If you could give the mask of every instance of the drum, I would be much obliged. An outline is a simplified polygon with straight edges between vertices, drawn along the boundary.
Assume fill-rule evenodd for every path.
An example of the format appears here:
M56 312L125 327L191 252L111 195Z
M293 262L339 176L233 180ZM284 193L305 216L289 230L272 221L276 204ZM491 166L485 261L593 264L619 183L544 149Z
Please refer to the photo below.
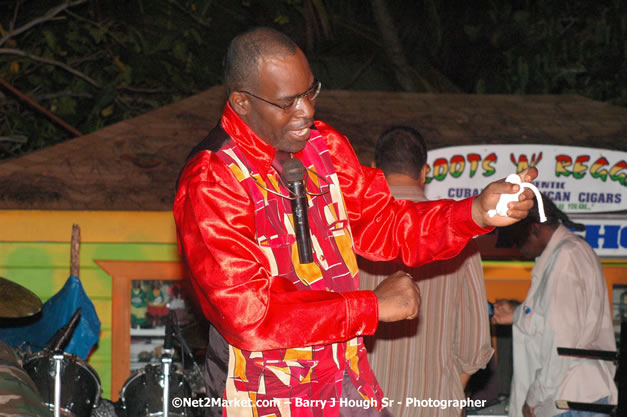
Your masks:
M122 403L122 407L126 412L126 417L149 417L163 416L163 389L164 379L162 373L161 366L151 365L147 365L146 367L134 372L131 376L125 383L120 393L120 399ZM168 417L192 416L191 411L187 410L183 407L174 407L171 400L176 397L181 398L191 398L192 394L191 388L185 379L183 373L177 366L172 365L170 375L169 398L169 408Z
M61 372L61 400L59 405L62 415L76 417L89 417L93 409L98 406L102 392L99 378L95 371L86 362L74 355L63 353ZM51 352L43 351L31 356L24 361L23 367L37 386L43 401L50 409L54 411L55 375L55 361Z

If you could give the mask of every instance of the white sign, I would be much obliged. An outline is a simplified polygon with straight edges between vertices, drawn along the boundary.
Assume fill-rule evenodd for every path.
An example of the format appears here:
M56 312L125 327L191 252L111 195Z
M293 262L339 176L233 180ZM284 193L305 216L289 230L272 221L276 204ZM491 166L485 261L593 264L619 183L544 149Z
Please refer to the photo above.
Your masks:
M483 188L491 182L521 171L529 166L538 167L539 175L534 182L537 188L554 201L558 208L567 213L590 213L627 211L627 152L581 147L545 145L471 145L441 148L429 151L426 195L430 199L452 198L457 200L479 194Z

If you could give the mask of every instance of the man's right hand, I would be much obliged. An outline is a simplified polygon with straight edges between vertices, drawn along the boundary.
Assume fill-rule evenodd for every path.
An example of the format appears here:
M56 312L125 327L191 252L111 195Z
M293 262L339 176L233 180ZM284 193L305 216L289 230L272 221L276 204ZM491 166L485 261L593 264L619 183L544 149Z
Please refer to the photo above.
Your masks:
M419 289L408 274L402 271L398 271L381 282L374 291L378 298L379 320L385 322L392 322L407 319L412 319L417 318L421 302Z
M472 216L477 225L481 227L501 227L508 226L526 217L533 206L533 200L535 196L532 190L528 188L523 191L519 196L517 201L512 201L508 203L508 215L490 217L488 211L496 207L502 194L513 194L519 191L520 186L516 184L512 184L503 179L491 183L473 200L472 207ZM519 173L522 182L530 182L537 178L538 172L537 168L530 167Z

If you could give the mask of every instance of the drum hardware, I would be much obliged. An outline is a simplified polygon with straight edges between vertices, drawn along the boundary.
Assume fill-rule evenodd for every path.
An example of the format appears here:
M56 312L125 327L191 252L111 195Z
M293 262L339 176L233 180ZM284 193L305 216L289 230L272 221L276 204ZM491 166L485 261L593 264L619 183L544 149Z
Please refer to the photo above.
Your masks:
M195 360L194 356L187 341L188 338L184 336L186 332L180 328L176 322L174 328L176 338L180 345L183 352L183 357L188 356L192 364L191 369L187 371L186 376L188 378L192 391L196 393L205 393L205 380L202 371ZM204 327L200 324L194 327L199 332L208 335L208 327ZM205 343L201 348L206 349L208 342L208 336Z
M82 308L79 306L66 325L63 326L47 341L45 349L52 352L62 352L70 340L72 335L72 334L78 325Z
M119 403L120 407L119 414L128 417L149 417L166 416L163 412L163 401L164 377L161 365L156 365L150 364L142 368L135 371L127 380L121 390ZM176 364L171 365L169 379L169 392L170 400L174 397L187 398L192 396L192 392L181 369ZM169 415L166 417L187 417L191 415L185 411L185 407L176 408L169 406L168 411Z
M169 408L170 368L172 364L172 359L174 352L172 345L172 338L174 334L173 325L173 314L171 311L168 316L168 320L166 326L164 342L161 358L164 381L163 390L162 405L163 415L167 417L169 414Z
M183 406L173 409L170 403L173 397L189 398L196 393L201 392L194 388L205 385L200 368L193 360L193 356L189 347L182 336L175 314L170 311L166 326L163 346L161 350L161 356L160 365L149 364L133 373L125 383L120 393L121 411L127 417L153 417L157 416L174 417L192 416L194 411ZM193 366L191 371L187 371L178 367L173 361L175 351L173 343L174 338L179 342L182 352L183 360L187 355L192 361ZM157 399L158 392L161 396Z
M33 380L39 391L46 406L53 411L55 417L67 416L84 417L90 417L92 410L99 404L101 393L101 386L99 378L95 371L85 362L77 356L66 353L63 350L70 340L72 335L80 320L81 308L78 308L66 325L62 327L51 337L42 351L25 358L23 367Z
M64 358L63 349L69 341L71 335L80 321L80 316L81 308L78 308L66 325L59 329L47 343L47 348L50 347L50 351L53 352L53 357L55 365L54 378L54 417L60 417L61 405L61 394L62 384L61 380L63 360Z
M23 367L35 384L45 405L57 415L77 417L89 417L93 409L98 405L102 391L99 377L92 367L77 356L66 353L53 354L44 350L33 355L24 361Z
M116 403L114 403L110 400L102 398L98 406L94 408L90 417L123 417L123 415L118 415L116 407Z
M61 382L62 362L64 357L63 354L54 353L53 357L55 364L55 373L54 396L54 417L60 417L61 392Z

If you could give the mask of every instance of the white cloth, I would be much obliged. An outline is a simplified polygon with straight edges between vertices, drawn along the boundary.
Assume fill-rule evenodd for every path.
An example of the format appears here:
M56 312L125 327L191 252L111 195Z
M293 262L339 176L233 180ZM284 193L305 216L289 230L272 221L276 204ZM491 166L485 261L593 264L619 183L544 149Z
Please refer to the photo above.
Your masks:
M534 410L536 417L551 417L566 411L555 408L555 400L593 402L608 395L610 404L616 403L617 393L614 381L615 367L612 362L558 355L556 347L609 350L613 352L616 348L606 284L598 257L585 241L560 225L553 234L547 246L538 258L532 272L531 287L524 303L517 308L514 315L513 340L514 372L511 391L509 417L522 416L522 407L525 402Z

